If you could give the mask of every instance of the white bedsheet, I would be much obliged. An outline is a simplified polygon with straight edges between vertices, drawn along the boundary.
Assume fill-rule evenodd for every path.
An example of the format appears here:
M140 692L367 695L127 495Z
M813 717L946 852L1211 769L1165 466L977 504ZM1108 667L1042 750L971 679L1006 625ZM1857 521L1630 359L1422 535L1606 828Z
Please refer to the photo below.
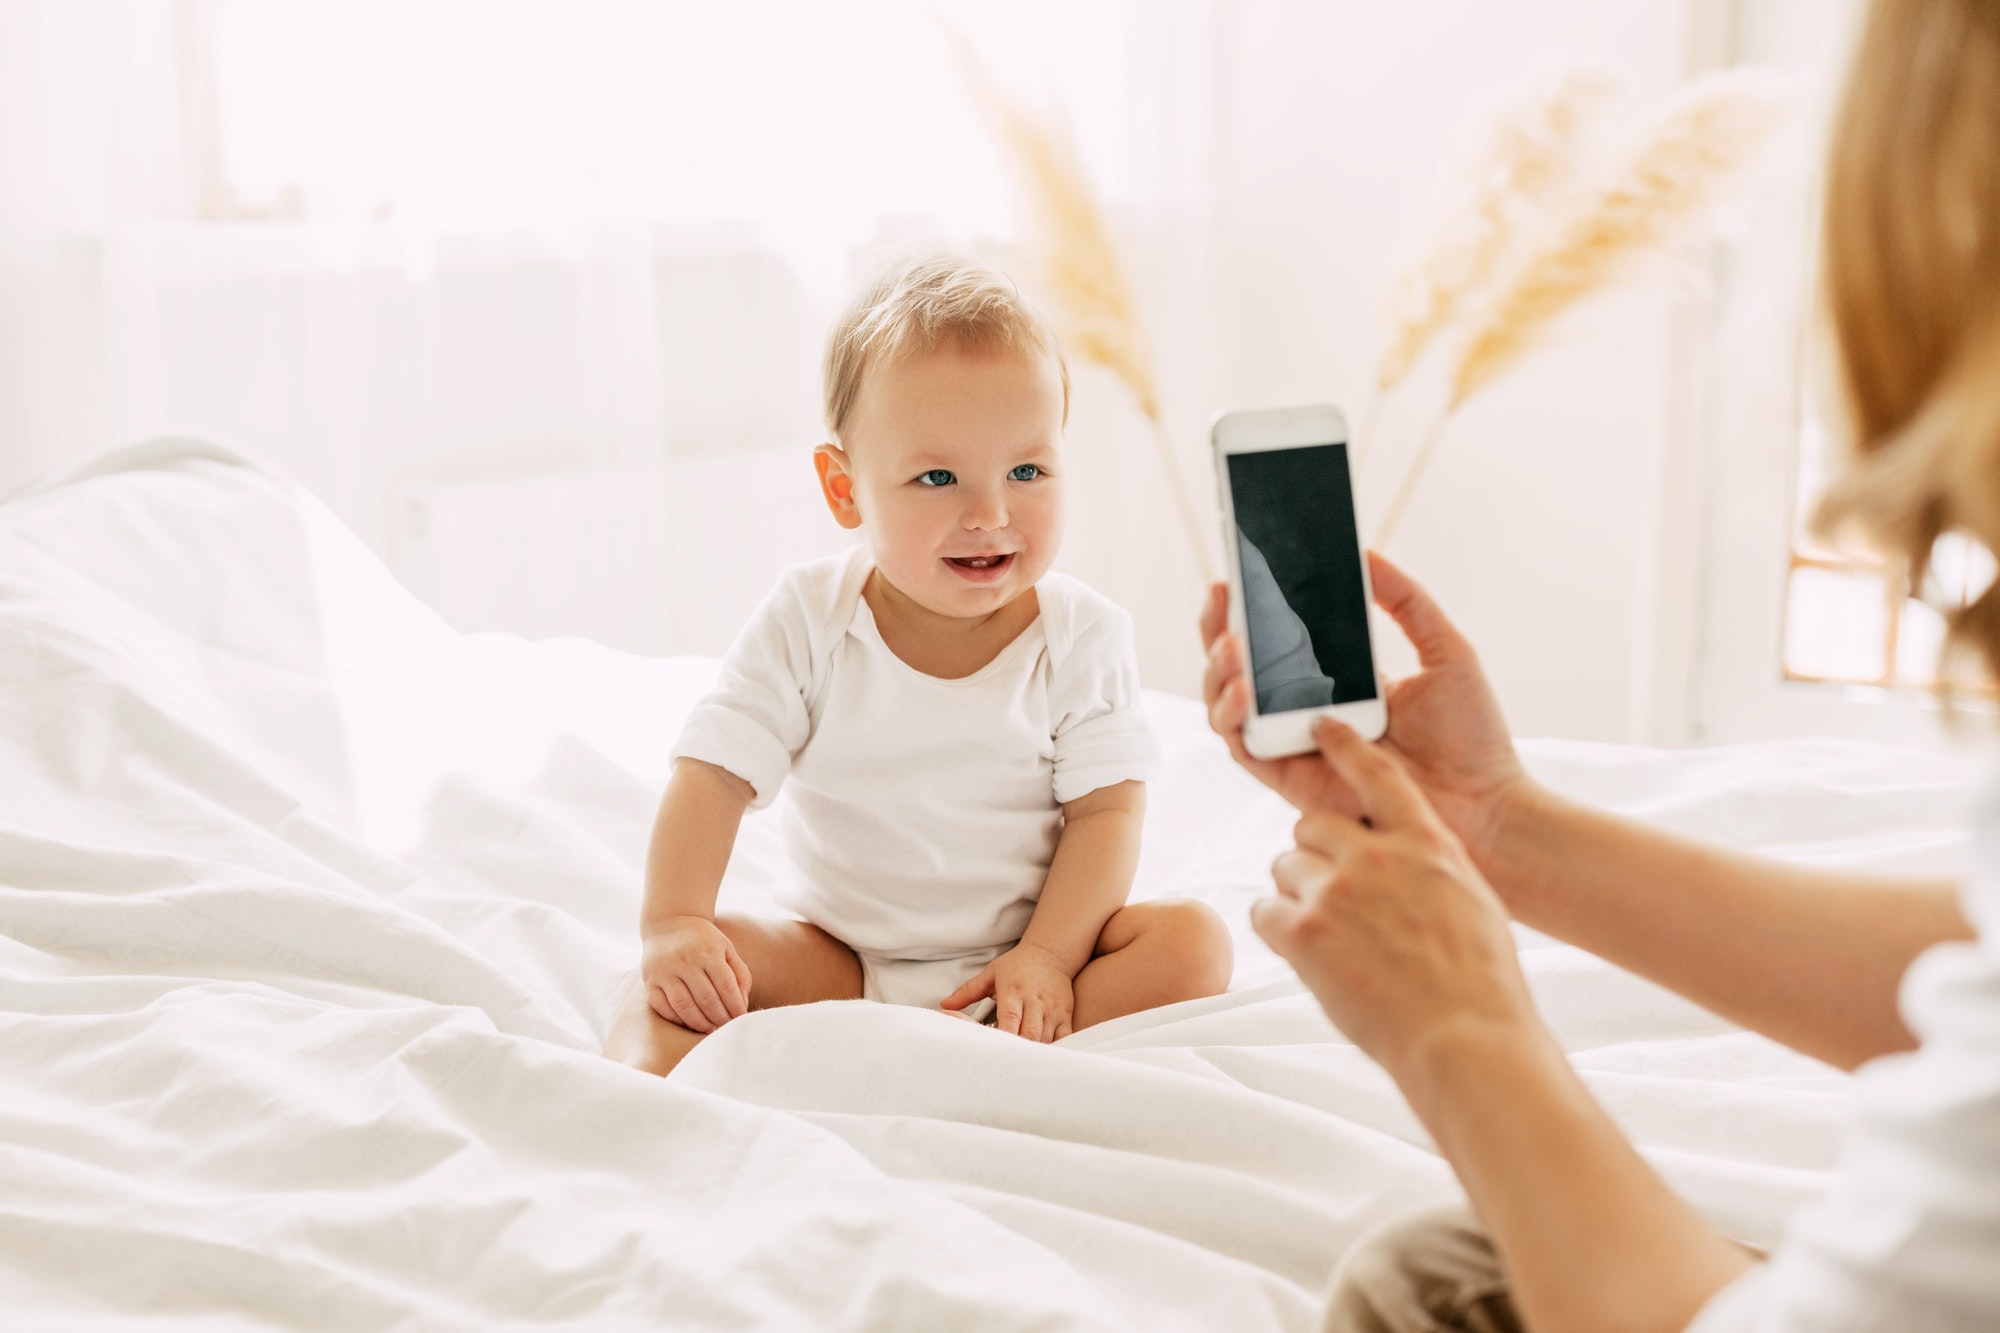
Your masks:
M930 1014L855 1003L755 1014L728 1025L667 1082L623 1070L595 1054L610 1006L637 953L633 927L644 842L676 720L709 679L707 661L632 659L589 644L457 636L399 587L349 533L296 488L218 449L172 442L140 447L0 509L0 1322L9 1327L493 1328L523 1326L857 1329L1302 1329L1313 1322L1319 1285L1358 1227L1453 1193L1451 1179L1385 1078L1344 1043L1244 922L1292 816L1230 766L1189 701L1150 697L1169 763L1153 794L1139 895L1198 894L1238 927L1238 983L1228 996L1118 1021L1045 1048ZM1666 1173L1724 1227L1759 1242L1820 1182L1834 1154L1846 1080L1578 953L1523 932L1524 957L1544 1009L1597 1092ZM1846 744L1806 743L1677 754L1583 744L1527 743L1531 765L1556 787L1707 837L1816 862L1931 870L1956 867L1970 762ZM750 820L723 892L729 905L755 906L780 867L768 818Z

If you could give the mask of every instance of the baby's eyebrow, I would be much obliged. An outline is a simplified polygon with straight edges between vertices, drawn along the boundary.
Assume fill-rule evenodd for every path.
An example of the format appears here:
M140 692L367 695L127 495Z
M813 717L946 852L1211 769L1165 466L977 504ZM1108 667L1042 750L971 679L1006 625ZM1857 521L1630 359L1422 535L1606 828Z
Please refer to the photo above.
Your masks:
M931 449L916 451L904 457L902 461L904 466L920 470L939 467L955 470L1000 459L1010 460L1004 465L1011 467L1027 461L1040 462L1055 456L1056 450L1050 445L1039 443L991 450L983 448L954 451Z
M1018 467L1022 462L1048 463L1059 453L1059 442L1042 439L1035 439L994 446L933 441L915 445L899 456L899 465L917 473L938 467L956 471L997 463L1006 468Z

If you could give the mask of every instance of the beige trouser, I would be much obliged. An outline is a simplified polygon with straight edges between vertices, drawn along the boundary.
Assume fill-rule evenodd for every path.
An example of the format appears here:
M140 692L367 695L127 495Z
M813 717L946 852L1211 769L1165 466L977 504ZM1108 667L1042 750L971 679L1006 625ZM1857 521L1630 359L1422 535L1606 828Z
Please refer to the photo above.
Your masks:
M1417 1214L1368 1232L1349 1249L1335 1273L1323 1333L1520 1333L1524 1327L1514 1309L1501 1263L1485 1230L1466 1207L1455 1206Z

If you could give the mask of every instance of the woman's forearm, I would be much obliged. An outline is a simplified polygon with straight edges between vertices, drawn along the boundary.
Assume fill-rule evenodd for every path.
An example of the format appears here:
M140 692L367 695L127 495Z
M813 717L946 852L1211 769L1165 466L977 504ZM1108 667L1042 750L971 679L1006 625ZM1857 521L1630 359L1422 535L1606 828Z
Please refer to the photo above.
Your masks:
M1972 937L1950 880L1896 880L1797 866L1706 846L1581 806L1526 784L1474 857L1517 919L1649 978L1735 1022L1844 1068L1914 1044L1895 1007L1899 980L1917 953L1938 942Z
M1629 1144L1573 1073L1550 1035L1537 1025L1464 1022L1442 1031L1391 1072L1461 1180L1506 1265L1524 1323L1539 1333L1679 1332L1715 1293L1752 1264L1749 1254L1717 1234L1669 1188Z

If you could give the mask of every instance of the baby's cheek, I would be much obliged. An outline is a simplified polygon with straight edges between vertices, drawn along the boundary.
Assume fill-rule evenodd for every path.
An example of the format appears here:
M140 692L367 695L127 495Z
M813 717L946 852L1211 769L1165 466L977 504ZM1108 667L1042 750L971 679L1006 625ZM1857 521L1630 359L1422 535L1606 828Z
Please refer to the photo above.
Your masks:
M1032 557L1044 560L1052 560L1062 540L1063 528L1059 511L1038 508L1024 512L1017 510L1012 516L1012 528L1022 537Z
M929 534L891 528L878 535L874 548L877 564L899 582L914 576L928 576L934 572L932 554L938 544Z

